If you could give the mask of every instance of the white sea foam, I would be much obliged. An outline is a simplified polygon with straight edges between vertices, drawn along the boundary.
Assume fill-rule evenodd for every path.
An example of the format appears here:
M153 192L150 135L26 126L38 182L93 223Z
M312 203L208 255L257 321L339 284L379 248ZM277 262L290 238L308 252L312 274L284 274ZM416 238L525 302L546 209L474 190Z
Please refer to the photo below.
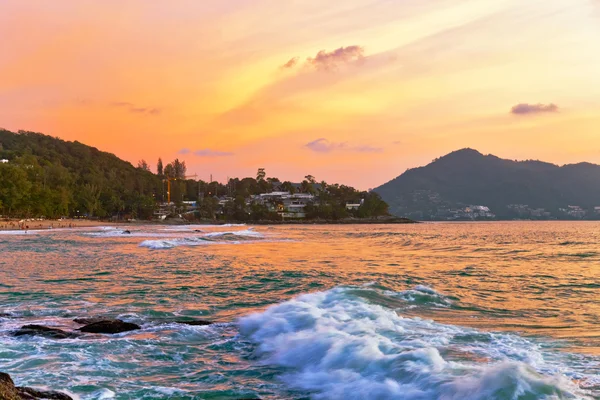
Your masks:
M239 320L241 334L256 344L256 354L263 363L287 368L287 372L281 377L287 384L298 389L310 391L315 399L394 399L417 400L440 399L444 400L533 399L580 399L587 398L574 383L558 372L565 372L546 362L540 346L516 335L484 333L472 329L440 324L417 318L404 318L392 310L368 302L344 288L337 288L324 292L308 294L269 308L263 312L247 316ZM438 293L421 287L419 292L433 294ZM453 358L447 354L463 354Z
M441 307L447 307L451 306L453 302L449 297L442 294L430 287L423 285L418 285L411 289L399 292L385 291L384 293L389 296L399 298L410 303L419 305L419 304L423 305L428 304Z
M43 232L47 232L49 230L7 230L3 231L0 231L0 235L32 235L39 234Z
M252 243L263 239L265 236L259 232L257 232L251 228L246 230L230 231L211 232L189 237L180 237L172 239L152 240L147 240L140 243L139 247L146 247L152 249L168 249L183 246L200 246L214 244L231 244Z
M116 393L108 389L104 388L94 393L95 396L93 397L99 400L104 399L112 399L116 397Z
M256 231L252 228L249 228L245 230L231 231L213 232L207 233L203 236L211 238L230 236L245 237L256 238L260 238L264 237L264 235Z

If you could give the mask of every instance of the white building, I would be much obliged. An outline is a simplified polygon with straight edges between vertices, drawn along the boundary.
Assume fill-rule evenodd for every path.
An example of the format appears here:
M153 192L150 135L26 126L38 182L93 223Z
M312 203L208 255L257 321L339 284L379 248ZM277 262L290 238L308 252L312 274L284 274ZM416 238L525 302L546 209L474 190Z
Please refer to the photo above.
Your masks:
M307 205L315 201L315 196L311 194L301 193L292 194L288 192L272 192L270 193L265 193L254 197L253 200L261 204L267 205L271 211L275 211L284 219L299 219L307 217L304 210Z
M0 159L0 163L4 164L9 163L9 160L5 159Z
M358 210L363 203L364 203L364 199L360 199L362 200L358 203L346 203L346 209L349 210Z

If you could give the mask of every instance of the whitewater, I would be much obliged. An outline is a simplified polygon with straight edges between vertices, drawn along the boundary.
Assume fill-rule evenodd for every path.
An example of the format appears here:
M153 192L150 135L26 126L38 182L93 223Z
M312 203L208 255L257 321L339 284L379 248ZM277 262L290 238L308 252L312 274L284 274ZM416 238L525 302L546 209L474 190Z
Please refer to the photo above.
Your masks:
M408 400L501 399L600 399L600 308L597 301L600 224L594 223L516 223L428 224L397 226L287 226L204 225L169 227L140 225L70 230L3 233L0 237L0 371L11 373L17 384L63 390L80 399L404 399ZM142 329L113 335L89 335L63 340L12 335L22 325L37 324L71 330L78 328L73 318L101 315L139 324ZM215 323L205 326L189 326L180 321L201 319Z

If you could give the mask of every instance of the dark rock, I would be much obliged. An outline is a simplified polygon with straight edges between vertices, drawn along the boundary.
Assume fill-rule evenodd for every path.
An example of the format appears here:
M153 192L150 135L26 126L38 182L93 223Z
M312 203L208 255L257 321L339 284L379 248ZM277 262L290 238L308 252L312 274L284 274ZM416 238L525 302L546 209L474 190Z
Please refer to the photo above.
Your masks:
M76 333L70 332L66 332L61 329L32 324L23 326L12 335L17 336L40 336L53 339L61 339L74 338L78 336Z
M39 400L43 399L52 400L73 400L72 397L60 392L54 391L42 391L26 387L16 387L10 375L0 372L0 399L5 400Z
M131 234L131 231L127 230L126 230L121 233L125 234Z
M8 313L6 313L0 312L0 318L8 318L12 317L12 314Z
M135 330L142 329L139 325L122 321L117 319L112 320L104 320L88 324L79 329L81 332L94 333L98 333L113 334L125 332Z
M108 321L112 320L111 318L101 317L85 317L81 318L76 318L72 321L82 325L87 325L103 321Z
M20 400L22 399L19 395L13 382L11 378L8 374L0 372L0 399L7 400Z
M33 399L64 400L73 400L72 397L60 392L54 391L41 391L34 389L26 387L17 387L17 389L23 400L24 399Z
M180 321L175 321L175 323L183 324L193 326L204 326L213 324L213 322L204 320L190 320L188 321L182 320Z

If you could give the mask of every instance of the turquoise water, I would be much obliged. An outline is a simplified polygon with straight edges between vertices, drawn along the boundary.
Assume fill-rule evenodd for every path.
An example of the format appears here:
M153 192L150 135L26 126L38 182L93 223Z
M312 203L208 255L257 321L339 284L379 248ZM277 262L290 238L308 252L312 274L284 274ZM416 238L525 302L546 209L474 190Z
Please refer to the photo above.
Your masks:
M600 303L599 299L600 223L535 223L531 222L368 226L220 226L142 226L0 233L0 311L12 316L0 319L0 370L10 373L19 384L65 390L82 399L411 399L600 399ZM21 325L35 323L75 330L74 317L97 315L116 317L143 325L141 330L111 336L91 335L65 340L10 336ZM182 319L207 319L217 322L210 326L188 326L173 322Z

